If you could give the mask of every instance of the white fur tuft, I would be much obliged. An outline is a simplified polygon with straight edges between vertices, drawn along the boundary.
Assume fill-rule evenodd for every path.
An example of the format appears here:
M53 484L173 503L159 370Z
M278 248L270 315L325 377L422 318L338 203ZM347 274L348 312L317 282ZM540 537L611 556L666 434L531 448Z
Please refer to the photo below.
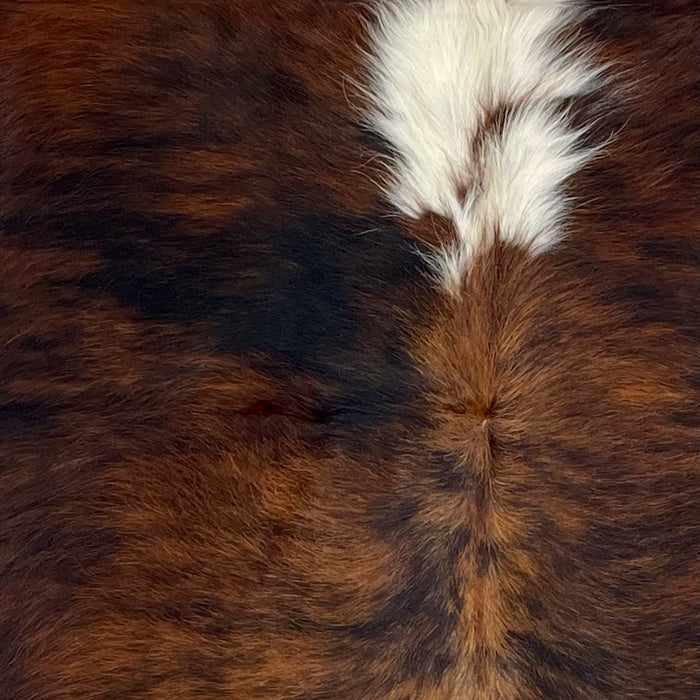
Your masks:
M387 197L398 210L413 219L431 211L452 220L459 242L436 251L430 260L442 284L452 292L458 292L476 249L498 232L502 240L520 245L539 255L560 239L566 202L562 186L593 154L579 145L581 133L572 127L561 107L564 100L589 92L602 71L570 43L562 40L562 32L576 22L581 12L571 0L392 0L381 6L372 34L370 69L371 126L391 144L395 152L386 186ZM497 109L507 110L500 131L486 130L483 121Z

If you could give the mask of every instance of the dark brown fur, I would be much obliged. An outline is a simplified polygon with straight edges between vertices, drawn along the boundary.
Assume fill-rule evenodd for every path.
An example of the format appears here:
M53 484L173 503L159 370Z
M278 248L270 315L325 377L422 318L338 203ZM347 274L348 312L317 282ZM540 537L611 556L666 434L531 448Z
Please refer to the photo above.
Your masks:
M698 349L697 12L693 2L634 2L593 14L585 30L626 74L608 88L610 103L596 135L618 134L603 156L571 183L578 203L567 240L554 252L535 259L501 245L479 258L459 302L436 291L415 248L440 236L440 221L400 222L381 199L373 174L378 142L360 127L356 99L342 75L357 76L364 28L354 3L316 0L25 2L0 1L0 699L5 700L536 700L689 700L698 696L698 446Z

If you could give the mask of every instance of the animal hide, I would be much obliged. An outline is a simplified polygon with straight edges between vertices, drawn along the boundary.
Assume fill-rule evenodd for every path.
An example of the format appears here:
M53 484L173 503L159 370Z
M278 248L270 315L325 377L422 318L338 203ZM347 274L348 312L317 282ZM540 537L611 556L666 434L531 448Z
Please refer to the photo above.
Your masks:
M533 0L0 0L0 699L5 700L689 700L699 696L700 496L698 397L698 7L689 0L633 0L617 3Z

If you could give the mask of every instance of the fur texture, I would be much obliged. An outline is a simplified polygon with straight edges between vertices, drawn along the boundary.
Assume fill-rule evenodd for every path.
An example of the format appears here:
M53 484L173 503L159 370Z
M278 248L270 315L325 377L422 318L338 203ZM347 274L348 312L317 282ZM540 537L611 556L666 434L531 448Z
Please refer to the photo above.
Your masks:
M563 3L412 1L367 9L346 0L0 0L0 699L13 700L691 700L698 696L699 521L698 332L697 2L642 0L576 13ZM425 259L437 254L446 286L436 288ZM618 135L586 168L582 153ZM596 67L605 65L614 67L596 88ZM393 172L386 191L374 183ZM376 115L370 130L358 113Z
M583 48L564 34L580 19L581 5L567 0L553 1L521 0L404 0L382 6L372 37L370 96L372 107L369 123L390 143L395 155L388 186L388 200L403 213L416 219L430 211L452 221L457 240L430 255L441 285L456 294L467 270L481 244L493 242L497 235L506 243L521 245L536 254L546 251L560 239L566 203L561 186L592 156L592 150L579 145L585 129L573 128L563 105L591 90L601 74Z

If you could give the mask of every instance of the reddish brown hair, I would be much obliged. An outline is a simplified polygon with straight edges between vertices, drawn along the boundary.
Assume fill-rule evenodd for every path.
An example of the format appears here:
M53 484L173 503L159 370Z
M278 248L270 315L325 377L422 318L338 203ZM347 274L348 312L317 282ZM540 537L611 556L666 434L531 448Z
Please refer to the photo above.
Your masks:
M360 6L339 0L4 1L0 5L0 693L3 700L381 700L688 699L698 695L698 276L697 61L698 11L691 1L635 2L600 9L584 22L583 34L615 68L604 105L571 104L572 115L595 124L595 137L616 136L599 158L568 185L575 200L565 244L536 259L500 242L476 259L460 298L440 294L416 251L450 232L439 216L404 222L384 202L377 181L386 144L364 127L358 114L365 28Z

